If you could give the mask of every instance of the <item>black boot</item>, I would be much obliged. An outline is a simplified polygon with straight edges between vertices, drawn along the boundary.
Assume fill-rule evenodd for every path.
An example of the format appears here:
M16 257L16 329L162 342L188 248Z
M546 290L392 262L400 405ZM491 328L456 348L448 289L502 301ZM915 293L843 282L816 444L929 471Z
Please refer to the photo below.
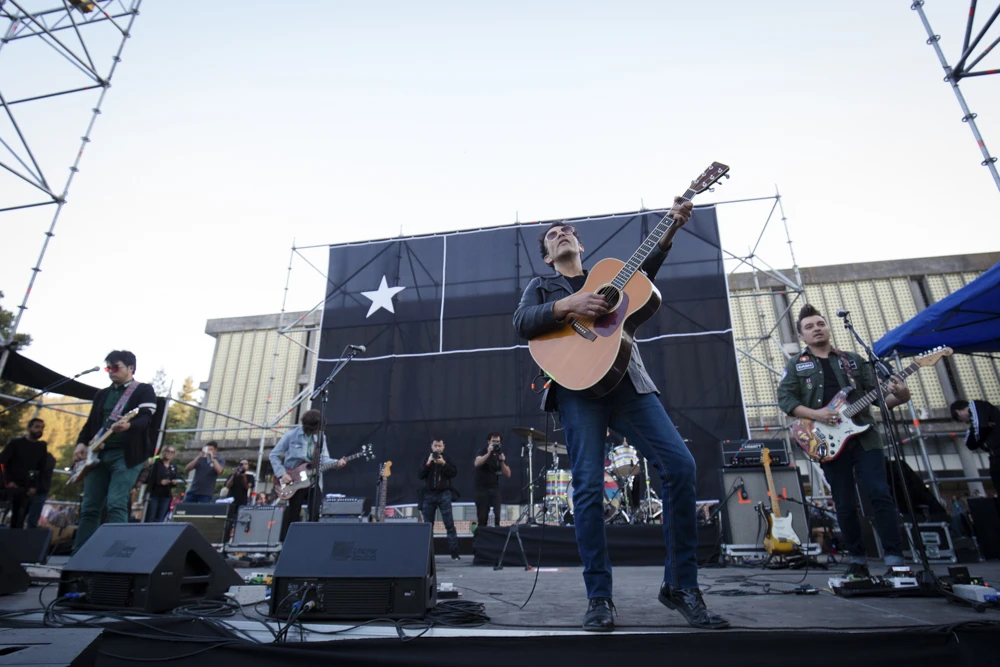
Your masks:
M708 611L703 599L701 589L676 589L664 583L661 587L658 598L660 602L668 608L680 612L693 627L704 629L723 629L729 627L729 621L718 615Z
M614 605L610 598L594 598L589 600L589 607L584 619L583 630L594 632L612 632L614 629L614 621L613 619Z

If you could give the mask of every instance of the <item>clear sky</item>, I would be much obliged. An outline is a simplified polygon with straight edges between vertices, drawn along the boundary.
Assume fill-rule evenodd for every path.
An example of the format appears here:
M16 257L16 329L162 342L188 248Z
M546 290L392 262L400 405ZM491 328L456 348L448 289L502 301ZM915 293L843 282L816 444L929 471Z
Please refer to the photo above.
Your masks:
M663 206L714 159L732 165L732 178L700 203L771 195L779 185L800 266L1000 250L997 226L998 194L909 0L651 2L177 2L144 2L31 297L21 328L36 339L27 355L67 375L100 363L109 349L125 347L137 352L140 380L162 367L173 378L207 379L214 340L203 333L208 318L277 312L281 305L290 247L409 234L622 211ZM17 106L18 119L55 187L62 187L95 98L89 93ZM9 99L81 84L79 74L35 38L0 47L0 91ZM0 213L0 287L7 310L19 304L53 210L46 207L19 214ZM1000 76L969 79L961 84L994 156L1000 153ZM773 201L721 208L723 245L739 254L755 242ZM927 0L926 10L953 64L961 47L967 3ZM322 278L296 259L288 306L306 309L322 298ZM780 222L769 227L760 252L769 265L790 266ZM0 173L0 208L31 200L25 188ZM105 69L113 39L91 53ZM319 249L306 255L325 270L326 253ZM10 125L1 120L0 137L12 145ZM982 65L1000 67L1000 54L991 54Z

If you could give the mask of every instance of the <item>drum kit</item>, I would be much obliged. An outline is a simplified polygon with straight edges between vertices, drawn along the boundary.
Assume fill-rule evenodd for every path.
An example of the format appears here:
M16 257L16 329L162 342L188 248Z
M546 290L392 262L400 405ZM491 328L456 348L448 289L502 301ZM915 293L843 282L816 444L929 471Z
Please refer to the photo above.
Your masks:
M568 453L565 445L546 441L542 432L530 428L513 428L513 433L527 440L529 487L529 523L558 523L564 525L573 523L574 508L572 489L572 472L568 468ZM612 449L606 463L604 474L604 519L607 524L635 524L660 523L662 513L662 502L650 485L647 461L626 441ZM533 451L537 449L552 455L552 466L544 471L545 483L545 494L540 504L535 503L534 488ZM645 496L636 506L633 501L633 490L640 481L639 474L644 472ZM562 457L566 457L567 469L561 466Z

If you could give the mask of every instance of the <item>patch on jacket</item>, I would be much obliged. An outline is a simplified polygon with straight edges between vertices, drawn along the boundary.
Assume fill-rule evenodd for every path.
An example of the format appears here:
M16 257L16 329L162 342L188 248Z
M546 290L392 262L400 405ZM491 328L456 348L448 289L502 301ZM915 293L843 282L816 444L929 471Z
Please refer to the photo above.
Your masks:
M810 370L815 368L815 362L810 361L803 363L796 363L796 370L799 371Z

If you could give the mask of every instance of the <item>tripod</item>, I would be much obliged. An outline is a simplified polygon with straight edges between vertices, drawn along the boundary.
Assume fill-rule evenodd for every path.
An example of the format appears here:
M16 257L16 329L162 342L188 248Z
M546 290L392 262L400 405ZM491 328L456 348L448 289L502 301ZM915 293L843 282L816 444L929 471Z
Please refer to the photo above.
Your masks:
M526 522L531 516L533 505L529 504L524 508L516 521L509 527L507 537L497 563L494 567L494 570L502 570L504 558L512 536L516 537L525 571L530 571L531 569L527 559L525 550L519 532L519 527L522 520Z

